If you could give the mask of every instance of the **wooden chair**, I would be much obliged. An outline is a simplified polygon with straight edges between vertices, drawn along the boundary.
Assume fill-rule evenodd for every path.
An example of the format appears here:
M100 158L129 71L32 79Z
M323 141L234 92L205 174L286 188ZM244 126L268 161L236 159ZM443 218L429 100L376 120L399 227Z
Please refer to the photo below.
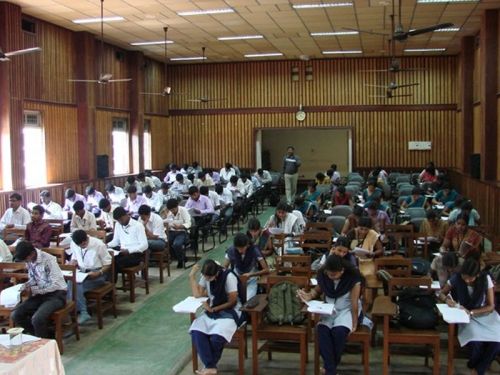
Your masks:
M170 267L170 254L168 242L167 242L165 247L163 251L153 252L150 253L150 260L156 264L157 264L159 269L159 273L160 283L164 283L164 269L167 269L167 273L169 278L171 276Z
M3 240L7 243L12 243L16 241L17 239L22 238L25 236L25 229L15 228L4 228L3 233Z
M147 251L142 252L142 259L140 263L136 266L123 268L121 272L122 276L122 287L118 289L130 292L130 302L133 303L135 302L135 288L138 282L144 284L146 294L149 294L149 276L148 272L149 262L149 250L145 250ZM137 279L136 274L140 272L141 274L141 278Z
M66 256L65 249L60 247L50 247L48 248L42 248L41 250L56 257L57 261L59 265L63 265L65 264Z
M75 335L77 340L80 340L79 325L78 326L76 303L76 267L71 265L60 265L61 271L62 269L66 282L71 281L72 295L72 299L67 301L64 307L54 312L50 317L54 324L55 328L55 336L61 355L64 351L63 340L64 332L69 329L72 329ZM67 321L69 317L70 322Z
M64 221L61 219L44 219L45 222L49 223L52 229L52 234L50 240L52 242L56 242L56 246L59 246L60 239L59 237L64 231Z
M326 231L333 235L333 224L329 222L307 222L305 228L305 232L312 231Z
M414 253L414 229L412 224L404 225L388 224L385 228L385 234L389 241L393 243L393 249L388 249L388 251L393 251L398 253L404 250L404 255L409 257L413 257Z
M88 302L88 308L95 311L97 316L98 328L103 329L103 313L111 309L115 318L117 317L116 302L116 287L114 278L115 260L112 252L110 252L112 259L111 268L108 274L109 281L108 281L103 285L85 293L85 296Z
M6 263L0 262L0 291L10 286L10 283L6 280L13 281L15 285L20 282L25 282L29 277L27 271L25 262L17 263ZM0 318L8 320L8 325L10 328L14 326L11 318L11 314L15 307L6 306L0 305Z
M277 274L280 275L304 276L310 278L311 278L312 274L311 265L312 259L310 255L285 255L276 257L276 261L275 265Z
M224 348L237 349L238 351L238 375L245 375L245 359L248 358L247 337L247 323L245 322L240 325L234 334L231 341L226 344ZM192 341L192 368L194 374L198 369L198 356L196 348ZM242 290L246 291L246 280L241 279ZM190 318L191 324L196 318L196 314L191 313Z
M305 375L306 371L306 364L308 360L308 327L307 322L299 325L276 325L267 323L264 318L264 314L268 304L267 295L263 294L257 295L258 304L253 308L243 308L242 310L248 312L251 318L252 332L252 374L257 375L259 361L258 356L260 352L265 351L268 353L268 359L271 360L273 351L289 352L300 352L300 374ZM307 277L291 276L268 276L267 280L268 284L268 291L274 285L281 281L288 281L293 283L302 288L309 288L309 280ZM259 346L259 340L267 340L260 348Z
M306 231L300 236L300 240L299 245L303 250L305 254L309 254L318 256L323 254L329 251L332 245L332 232L328 231L320 230L315 231Z
M389 375L390 344L430 345L433 349L433 375L440 375L439 361L440 349L440 335L438 330L416 330L402 327L398 328L390 327L390 319L397 314L397 305L391 301L391 297L395 296L402 287L415 287L426 286L430 293L432 292L430 287L432 280L427 277L421 277L417 278L407 277L404 278L396 277L389 281L389 296L378 296L375 300L372 312L372 316L383 317L383 375Z

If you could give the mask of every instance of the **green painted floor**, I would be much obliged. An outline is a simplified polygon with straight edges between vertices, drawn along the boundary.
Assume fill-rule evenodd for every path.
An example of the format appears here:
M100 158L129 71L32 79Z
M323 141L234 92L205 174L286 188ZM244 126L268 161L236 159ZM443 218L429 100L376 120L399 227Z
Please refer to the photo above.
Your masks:
M70 375L85 375L91 373L96 375L129 374L139 374L160 375L175 374L182 369L190 358L190 336L188 335L189 319L188 315L174 313L172 309L173 305L191 294L188 279L189 270L185 270L173 280L168 282L159 290L145 301L143 305L126 317L95 340L74 354L72 359L64 363L66 373ZM228 240L206 254L206 257L221 261L227 248L232 242L232 236ZM274 209L269 207L259 218L263 223L270 215Z

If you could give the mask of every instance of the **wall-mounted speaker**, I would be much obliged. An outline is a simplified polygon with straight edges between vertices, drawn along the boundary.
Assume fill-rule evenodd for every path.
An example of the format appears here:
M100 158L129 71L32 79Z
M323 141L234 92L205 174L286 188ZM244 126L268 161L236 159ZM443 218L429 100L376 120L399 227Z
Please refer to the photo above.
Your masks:
M118 61L123 62L125 59L125 53L121 51L116 51L115 53L115 57Z
M97 178L104 178L109 177L109 156L107 155L97 155L97 171L96 169L97 174Z
M481 177L481 163L480 159L481 155L478 153L474 154L471 154L470 157L469 161L470 173L471 177L478 179L482 178Z

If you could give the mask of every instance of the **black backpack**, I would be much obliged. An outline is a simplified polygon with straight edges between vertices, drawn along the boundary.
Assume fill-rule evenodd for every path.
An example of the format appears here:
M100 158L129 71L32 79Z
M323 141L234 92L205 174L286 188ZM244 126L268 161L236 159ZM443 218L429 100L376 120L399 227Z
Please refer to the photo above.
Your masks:
M418 288L407 288L402 290L397 298L397 302L399 313L399 323L406 327L414 329L431 329L435 328L439 320L436 304L435 297L428 292L427 290Z
M429 261L426 260L421 258L416 258L412 259L412 272L411 270L412 275L421 276L427 276L430 272L430 265Z

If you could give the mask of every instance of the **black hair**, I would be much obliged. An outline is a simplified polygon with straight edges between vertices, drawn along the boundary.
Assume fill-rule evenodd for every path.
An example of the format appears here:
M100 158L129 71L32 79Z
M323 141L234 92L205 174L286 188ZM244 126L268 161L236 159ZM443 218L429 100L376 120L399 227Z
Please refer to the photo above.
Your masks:
M72 233L71 238L74 243L79 246L80 245L88 239L88 237L87 233L83 230L76 230L76 231Z
M225 164L225 168L228 169L232 168L232 164L228 162L226 163Z
M195 177L193 173L189 173L187 176L187 179L191 181L191 182L194 181L194 177Z
M353 214L356 216L361 217L363 215L364 211L363 207L356 205L355 205L353 209Z
M442 258L442 263L443 267L447 268L451 268L453 269L457 267L458 263L458 258L457 253L453 251L449 251L444 254Z
M327 272L325 271L333 272L337 272L344 271L344 273L355 274L359 274L359 273L351 262L340 256L335 254L330 254L332 255L328 255L324 264L318 272Z
M377 201L373 200L368 204L367 208L370 209L374 210L378 210L379 204Z
M177 199L173 198L172 198L168 200L166 204L167 209L170 210L174 208L178 207L179 203Z
M337 164L331 164L330 169L333 169L331 170L336 171L337 167Z
M176 181L180 182L184 180L184 176L180 173L179 173L177 174L176 175Z
M32 243L28 241L21 241L16 245L15 252L14 261L18 262L23 261L34 251L36 251L36 250Z
M169 189L169 184L165 182L162 182L160 188L163 189Z
M40 193L40 197L51 197L51 195L49 191L47 190L42 190Z
M139 215L150 215L152 211L150 206L144 204L139 207L138 212Z
M464 220L464 222L465 222L467 226L469 222L469 215L467 213L461 212L457 217L455 222L457 222L459 220Z
M76 194L74 190L70 188L69 188L67 189L66 189L65 193L65 197L67 198L71 198L75 196L75 194Z
M309 182L307 186L312 188L315 190L316 190L317 185L314 181L310 181L312 182Z
M276 207L276 211L278 211L280 210L288 212L289 210L289 206L286 202L282 201L283 202L279 202Z
M76 201L73 206L73 209L75 212L80 210L84 209L85 206L83 201Z
M478 276L481 271L480 263L475 259L473 258L467 258L462 265L460 273L467 276L474 277Z
M411 192L412 195L416 194L420 195L421 193L421 189L418 187L414 187Z
M361 217L358 222L358 227L365 227L371 229L372 227L372 220L368 217Z
M203 264L201 270L202 275L211 277L217 275L217 273L223 268L212 259L207 259Z
M123 207L119 206L113 212L113 216L114 220L118 220L117 221L124 216L128 215L127 214L126 210Z
M325 179L325 175L321 172L318 172L315 177L320 181L323 181Z
M144 172L140 172L137 176L137 179L141 180L141 181L145 179L145 174Z
M208 186L201 186L199 189L200 194L207 196L208 196L209 190Z
M142 190L144 194L148 194L153 192L153 190L151 186L147 185L142 189Z
M206 176L206 172L205 171L201 171L197 173L197 177L200 179L205 177Z
M230 183L237 183L238 179L238 176L234 175L230 177Z
M247 228L249 230L257 230L261 229L261 225L259 220L257 218L253 217L248 219Z
M473 206L471 201L469 200L465 200L462 204L460 208L463 210L472 210Z
M216 184L215 187L215 192L220 195L221 194L223 193L223 186L220 184Z
M331 168L327 170L326 173L327 176L332 177L334 173L334 170Z
M40 213L39 214L43 216L45 212L45 210L43 206L39 205L35 205L32 210L32 211L36 211Z
M91 185L90 185L86 187L85 192L88 195L94 194L95 192L95 188Z
M129 184L133 184L135 181L136 180L134 176L129 176L128 178L127 176L127 181Z
M249 245L250 244L250 240L248 236L245 234L240 232L235 235L233 242L234 247L244 247Z
M199 192L199 189L195 186L190 186L188 190L188 194L190 195L194 195L192 194Z
M263 174L263 169L262 168L258 168L257 170L257 174L260 176L264 175Z
M137 187L134 185L130 185L127 190L127 193L137 193Z
M194 167L192 168L197 168L199 165L198 161L193 161L192 165Z
M113 192L115 190L115 186L111 183L108 183L105 188L106 191L109 192Z
M345 186L339 186L337 189L337 191L341 194L345 194L346 192Z
M287 150L290 149L295 150L294 146L289 145L287 148Z
M369 178L367 184L368 186L371 185L375 186L376 188L377 184L377 179L375 178Z
M436 211L431 209L426 212L426 216L427 220L431 220L437 218L438 216Z
M22 199L21 195L18 193L13 193L8 197L11 199L15 199L17 201L21 201Z
M339 236L341 237L338 237L335 243L336 248L338 246L340 246L345 247L349 249L350 248L350 244L351 242L348 237L344 236Z
M99 202L99 207L101 210L108 207L111 204L109 200L105 198L102 198Z

